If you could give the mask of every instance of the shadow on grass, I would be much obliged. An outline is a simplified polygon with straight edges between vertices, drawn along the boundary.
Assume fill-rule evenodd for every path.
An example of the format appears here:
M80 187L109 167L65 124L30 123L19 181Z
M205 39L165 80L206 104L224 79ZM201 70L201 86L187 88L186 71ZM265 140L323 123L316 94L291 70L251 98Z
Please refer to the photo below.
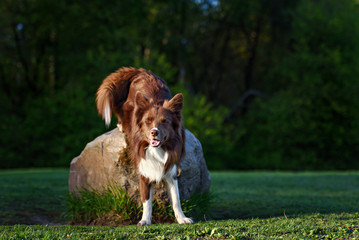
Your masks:
M262 218L276 216L318 213L340 213L345 212L350 213L359 211L359 172L306 172L302 173L280 172L213 172L211 191L216 194L216 198L213 204L213 219Z
M27 170L6 170L0 171L0 225L26 224L31 225L39 224L46 225L57 225L66 223L66 220L61 216L66 210L66 199L68 191L68 181L69 169L29 169Z
M205 219L233 219L264 218L274 216L320 213L353 213L359 211L359 172L304 172L299 173L283 172L211 172L212 181L211 194L215 196L210 213ZM27 224L44 224L51 225L64 224L68 222L61 214L67 211L66 202L68 194L68 169L33 169L31 170L0 171L0 225Z

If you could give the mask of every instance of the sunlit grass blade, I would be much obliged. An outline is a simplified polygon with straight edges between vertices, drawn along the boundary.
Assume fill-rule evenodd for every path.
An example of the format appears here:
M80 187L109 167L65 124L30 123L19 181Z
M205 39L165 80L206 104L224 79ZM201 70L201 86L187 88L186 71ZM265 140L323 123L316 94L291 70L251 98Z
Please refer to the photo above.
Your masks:
M100 191L91 187L85 188L77 189L77 193L70 193L67 202L68 209L66 214L71 224L98 225L118 225L135 224L140 220L142 213L142 206L139 206L135 200L129 196L125 190L120 187L115 182L105 187ZM210 202L210 193L199 193L193 195L190 199L182 201L182 207L185 214L193 217L196 219L201 219L208 213ZM171 205L167 202L162 202L155 200L153 202L153 223L170 223L175 222L174 214Z

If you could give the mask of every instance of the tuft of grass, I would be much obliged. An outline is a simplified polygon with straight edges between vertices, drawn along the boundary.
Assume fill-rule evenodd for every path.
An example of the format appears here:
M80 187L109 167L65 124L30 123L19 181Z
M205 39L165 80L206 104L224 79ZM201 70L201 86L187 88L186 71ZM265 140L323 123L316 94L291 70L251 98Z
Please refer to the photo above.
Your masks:
M127 192L115 183L114 183L102 188L102 192L91 187L78 189L78 193L70 193L67 202L68 209L66 215L71 224L90 225L102 225L113 226L135 224L139 221L142 215L142 206L139 206L136 201L127 194ZM209 193L198 193L193 195L190 199L182 201L182 207L185 214L193 217L198 220L205 217L210 208L211 197ZM174 214L171 205L167 202L160 202L156 200L153 200L153 210L152 223L171 223L175 222Z
M208 191L209 192L198 192L192 195L190 199L181 201L182 208L185 215L187 216L191 216L193 219L198 220L206 220L210 219L214 217L212 213L211 212L211 207L216 197L214 194Z
M98 190L91 187L88 189L84 188L78 189L78 193L70 193L67 200L68 209L67 210L66 215L72 224L80 224L87 225L91 224L96 225L98 224L103 225L114 225L123 222L133 223L135 221L139 218L140 210L138 206L128 195L125 190L113 184L108 186L101 191Z

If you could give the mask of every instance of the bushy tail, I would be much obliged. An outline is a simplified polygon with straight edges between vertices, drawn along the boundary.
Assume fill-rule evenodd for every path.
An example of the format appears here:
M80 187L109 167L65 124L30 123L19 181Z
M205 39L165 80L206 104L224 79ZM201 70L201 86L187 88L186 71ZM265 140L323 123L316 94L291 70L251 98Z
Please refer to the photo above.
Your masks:
M124 67L119 69L115 72L111 74L104 79L97 92L96 100L98 113L100 114L105 121L107 128L111 122L111 117L112 113L116 114L120 119L123 118L123 112L122 107L128 96L129 90L130 85L135 76L143 71L143 69L128 68Z

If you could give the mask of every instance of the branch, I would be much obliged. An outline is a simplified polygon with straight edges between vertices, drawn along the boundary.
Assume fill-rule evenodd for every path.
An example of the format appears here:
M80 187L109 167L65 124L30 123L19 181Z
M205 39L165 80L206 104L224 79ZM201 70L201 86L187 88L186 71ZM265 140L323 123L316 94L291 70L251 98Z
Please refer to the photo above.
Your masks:
M225 121L229 121L232 118L239 108L247 107L247 105L245 103L248 98L252 96L257 97L264 98L268 98L268 95L258 90L254 89L248 89L248 90L244 92L244 93L235 103L232 107L230 113L225 117Z

